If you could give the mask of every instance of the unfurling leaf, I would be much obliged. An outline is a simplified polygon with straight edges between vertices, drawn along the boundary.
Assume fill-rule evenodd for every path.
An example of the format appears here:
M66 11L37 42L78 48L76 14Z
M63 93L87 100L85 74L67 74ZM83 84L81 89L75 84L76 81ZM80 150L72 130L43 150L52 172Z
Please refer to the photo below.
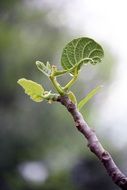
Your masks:
M94 65L95 64L101 62L102 59L104 55L104 52L101 46L93 40L89 38L81 37L83 38L78 38L73 40L67 44L63 50L61 59L61 63L64 69L69 70L70 70L70 73L73 73L73 68L77 67L78 70L80 70L80 67L84 64L90 63Z
M98 93L98 91L104 86L101 85L99 86L98 86L89 93L88 93L86 97L79 102L78 107L79 110L91 99L94 95Z
M21 85L25 91L26 94L29 95L32 100L36 102L40 102L43 101L43 95L44 91L43 87L39 84L33 81L25 79L26 78L21 78L23 79L20 79L16 82Z
M77 100L73 92L69 91L68 96L69 98L72 102L73 103L76 105L77 105Z
M38 61L36 61L37 68L42 72L44 72L42 73L49 77L51 73L51 66L48 61L46 65L42 62Z

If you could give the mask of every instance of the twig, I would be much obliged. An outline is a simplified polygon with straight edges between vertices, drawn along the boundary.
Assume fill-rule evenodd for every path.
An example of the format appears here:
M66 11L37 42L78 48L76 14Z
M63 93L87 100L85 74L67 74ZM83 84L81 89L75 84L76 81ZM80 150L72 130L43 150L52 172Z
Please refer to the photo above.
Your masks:
M95 133L88 125L85 121L82 115L78 110L75 104L72 103L67 96L59 96L57 100L59 102L67 108L67 109L71 114L75 122L76 128L84 135L88 142L88 146L91 151L97 156L104 166L107 171L107 172L112 179L114 183L118 185L122 190L127 190L127 178L119 169L114 162L111 156L103 147L99 141Z

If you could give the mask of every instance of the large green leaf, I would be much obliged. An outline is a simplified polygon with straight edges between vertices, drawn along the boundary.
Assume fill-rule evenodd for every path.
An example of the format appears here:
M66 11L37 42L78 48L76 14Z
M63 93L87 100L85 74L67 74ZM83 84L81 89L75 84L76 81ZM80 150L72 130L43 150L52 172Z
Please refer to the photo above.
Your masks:
M102 59L104 55L104 52L101 46L96 42L92 39L83 37L82 38L78 38L73 40L67 44L63 50L61 59L61 63L64 69L69 70L70 70L71 73L73 73L73 68L77 67L78 69L79 70L82 65L85 64L90 63L94 65L95 64L101 62Z
M24 78L23 78L21 79L20 79L17 81L19 85L20 84L22 86L25 91L26 94L29 95L32 100L36 102L40 102L43 101L43 96L42 98L44 91L43 87L39 84L30 80L28 80Z
M88 93L86 97L81 100L78 104L78 108L79 110L91 99L94 95L98 93L98 91L104 86L101 85L99 86L98 86L89 93Z

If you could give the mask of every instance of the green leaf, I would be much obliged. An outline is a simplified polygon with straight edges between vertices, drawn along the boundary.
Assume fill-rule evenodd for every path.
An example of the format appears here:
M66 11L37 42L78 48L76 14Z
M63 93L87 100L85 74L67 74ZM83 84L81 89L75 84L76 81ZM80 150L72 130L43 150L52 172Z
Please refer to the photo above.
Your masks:
M42 62L38 61L36 61L36 65L38 69L42 72L44 72L42 73L49 77L51 73L51 66L48 61L46 65Z
M73 102L71 103L75 103L73 104L77 105L77 100L73 92L69 91L68 94L69 99Z
M17 83L22 86L25 91L26 94L29 95L32 100L36 102L40 102L43 101L43 95L44 91L43 87L39 84L30 80L24 79L26 78L22 78L18 80Z
M78 105L78 109L80 110L93 96L98 93L98 91L104 86L101 85L99 86L98 86L89 93L88 93L86 97L81 100Z
M70 70L70 73L73 73L73 68L77 67L79 71L80 69L80 68L83 64L87 64L90 63L94 65L95 64L101 62L102 59L104 55L104 52L101 46L96 42L92 39L83 37L82 38L78 38L73 40L67 44L63 50L61 58L61 63L64 69L66 70Z
M49 62L47 60L46 67L46 68L50 70L51 73L51 66Z

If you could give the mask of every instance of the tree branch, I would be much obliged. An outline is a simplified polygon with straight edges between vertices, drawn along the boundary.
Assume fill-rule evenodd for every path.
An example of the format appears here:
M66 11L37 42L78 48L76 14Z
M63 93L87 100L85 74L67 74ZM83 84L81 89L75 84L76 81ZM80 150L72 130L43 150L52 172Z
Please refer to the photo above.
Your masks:
M112 179L114 183L118 185L122 190L127 190L127 178L119 169L114 162L111 156L103 147L99 141L95 133L88 125L85 121L82 115L78 110L75 104L72 103L67 96L59 96L57 100L59 102L67 108L67 109L71 114L75 122L76 128L84 135L88 142L88 146L91 151L97 156L104 166L107 171L107 172Z

